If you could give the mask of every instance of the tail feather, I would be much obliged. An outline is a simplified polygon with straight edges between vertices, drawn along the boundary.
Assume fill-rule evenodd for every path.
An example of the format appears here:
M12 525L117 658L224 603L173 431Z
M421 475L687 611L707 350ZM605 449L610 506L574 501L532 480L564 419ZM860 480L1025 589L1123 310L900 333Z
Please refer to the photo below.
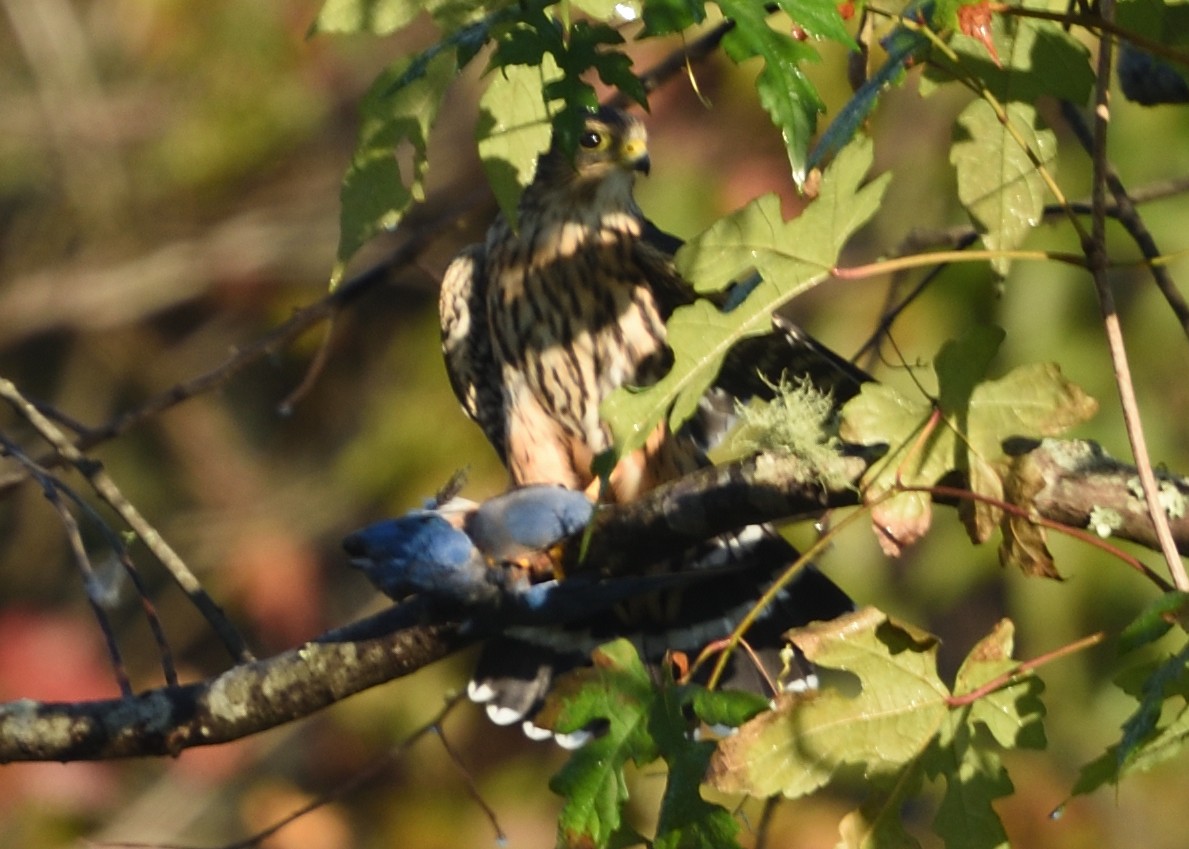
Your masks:
M720 563L723 550L744 564L728 572L718 571L679 590L665 591L664 597L646 597L599 614L558 625L511 628L486 643L468 690L473 700L485 704L489 716L500 724L524 723L527 734L537 739L544 735L531 720L543 705L557 676L584 664L595 647L617 637L630 638L646 663L655 668L670 650L696 657L705 647L726 639L776 578L799 557L795 549L770 529L754 526L717 545L719 550L705 554L699 564ZM784 632L814 621L832 619L855 608L847 594L813 566L808 566L762 611L744 637L749 651L736 651L729 660L720 686L773 696L772 681L785 689L798 690L816 686L812 666L801 657L782 679ZM699 676L704 684L710 665L704 665Z

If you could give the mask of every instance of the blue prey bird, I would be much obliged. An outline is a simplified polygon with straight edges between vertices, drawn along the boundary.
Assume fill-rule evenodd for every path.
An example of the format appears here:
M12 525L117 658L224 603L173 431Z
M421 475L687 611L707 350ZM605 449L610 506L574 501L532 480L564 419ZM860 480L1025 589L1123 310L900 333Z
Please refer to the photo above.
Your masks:
M783 567L787 542L759 526L673 554L685 568L610 579L583 572L558 581L547 570L556 546L581 534L593 514L593 505L579 492L552 485L530 485L477 504L457 500L368 526L343 540L352 562L378 589L399 601L416 592L489 637L467 691L472 700L486 704L489 717L498 724L521 723L526 734L536 739L555 735L532 722L557 675L586 663L593 648L618 636L631 639L646 662L658 663L669 650L697 655L704 647L728 636ZM781 668L773 659L783 645L782 630L820 617L820 611L848 610L850 600L826 578L811 568L797 578L794 592L782 591L747 633L748 642L765 658L768 670ZM731 660L726 684L771 694L770 681L748 660L736 657ZM562 746L580 745L587 733L554 736ZM813 684L809 675L784 683L789 689Z

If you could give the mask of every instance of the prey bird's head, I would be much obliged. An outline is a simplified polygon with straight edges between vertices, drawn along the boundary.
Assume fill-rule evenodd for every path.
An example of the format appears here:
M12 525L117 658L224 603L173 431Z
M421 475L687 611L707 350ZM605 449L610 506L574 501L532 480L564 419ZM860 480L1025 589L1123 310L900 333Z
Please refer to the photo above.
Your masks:
M638 119L612 107L602 107L587 118L578 137L577 146L572 158L561 148L556 139L548 152L542 156L538 166L536 181L555 188L565 186L585 194L602 190L630 195L636 172L648 173L651 165L647 145L647 135L644 124Z

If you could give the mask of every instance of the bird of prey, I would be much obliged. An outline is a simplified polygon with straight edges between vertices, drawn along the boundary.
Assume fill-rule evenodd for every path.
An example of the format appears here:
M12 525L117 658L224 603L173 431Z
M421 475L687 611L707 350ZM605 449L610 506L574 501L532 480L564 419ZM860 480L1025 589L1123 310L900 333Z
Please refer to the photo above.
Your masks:
M663 325L676 307L694 302L697 294L675 270L672 256L681 243L645 219L632 194L636 175L651 169L644 126L636 117L605 107L586 120L573 160L556 144L540 158L534 180L523 194L515 230L501 215L489 229L485 242L467 247L445 270L440 299L443 349L450 381L467 414L479 425L507 467L514 483L558 483L594 494L591 460L611 446L610 432L598 415L601 401L620 385L645 386L662 376L670 363ZM769 393L782 374L807 374L841 398L853 394L864 377L855 367L820 346L791 323L776 320L773 333L743 341L728 358L718 384L735 398ZM662 423L634 456L623 458L611 476L611 499L625 503L660 482L681 476L705 463L695 440L675 438Z
M621 385L644 386L661 378L671 363L664 324L675 309L699 297L674 267L673 256L681 243L646 220L632 195L636 178L651 166L643 123L621 111L603 107L588 117L572 156L556 142L539 159L534 179L522 195L516 228L500 215L487 232L485 242L465 248L446 270L439 299L443 350L451 383L466 413L481 427L517 485L551 483L621 503L707 464L703 438L712 427L709 415L673 434L663 422L648 436L642 448L618 461L604 493L590 466L595 457L612 447L612 436L599 414L600 402ZM842 399L855 393L864 375L844 360L820 347L791 323L775 320L772 333L743 341L729 354L714 392L736 397L769 394L782 375L806 375ZM551 657L543 647L488 645L471 691L508 722L531 711L548 682ZM816 571L807 571L792 589L797 601L783 628L837 615L851 606L844 593ZM796 552L770 530L760 529L721 543L750 568L774 574L797 558ZM501 669L514 659L521 668L501 677ZM729 309L730 292L718 302Z

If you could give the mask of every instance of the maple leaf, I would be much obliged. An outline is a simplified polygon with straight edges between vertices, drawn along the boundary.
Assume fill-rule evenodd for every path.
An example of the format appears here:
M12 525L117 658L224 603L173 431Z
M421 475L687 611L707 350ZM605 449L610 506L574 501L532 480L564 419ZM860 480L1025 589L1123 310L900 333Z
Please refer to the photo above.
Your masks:
M1004 336L1002 329L987 326L975 329L962 339L945 343L935 360L938 391L936 399L906 397L888 385L869 384L843 408L840 435L845 441L862 445L888 444L890 451L864 475L863 489L865 501L879 506L872 518L882 545L892 555L921 536L929 526L931 497L924 490L954 470L964 475L969 489L985 502L961 512L969 534L975 542L987 541L1003 513L993 502L1004 500L1004 470L1008 463L1002 447L1007 438L1055 436L1095 414L1098 403L1065 377L1054 363L1024 365L995 380L982 379Z

